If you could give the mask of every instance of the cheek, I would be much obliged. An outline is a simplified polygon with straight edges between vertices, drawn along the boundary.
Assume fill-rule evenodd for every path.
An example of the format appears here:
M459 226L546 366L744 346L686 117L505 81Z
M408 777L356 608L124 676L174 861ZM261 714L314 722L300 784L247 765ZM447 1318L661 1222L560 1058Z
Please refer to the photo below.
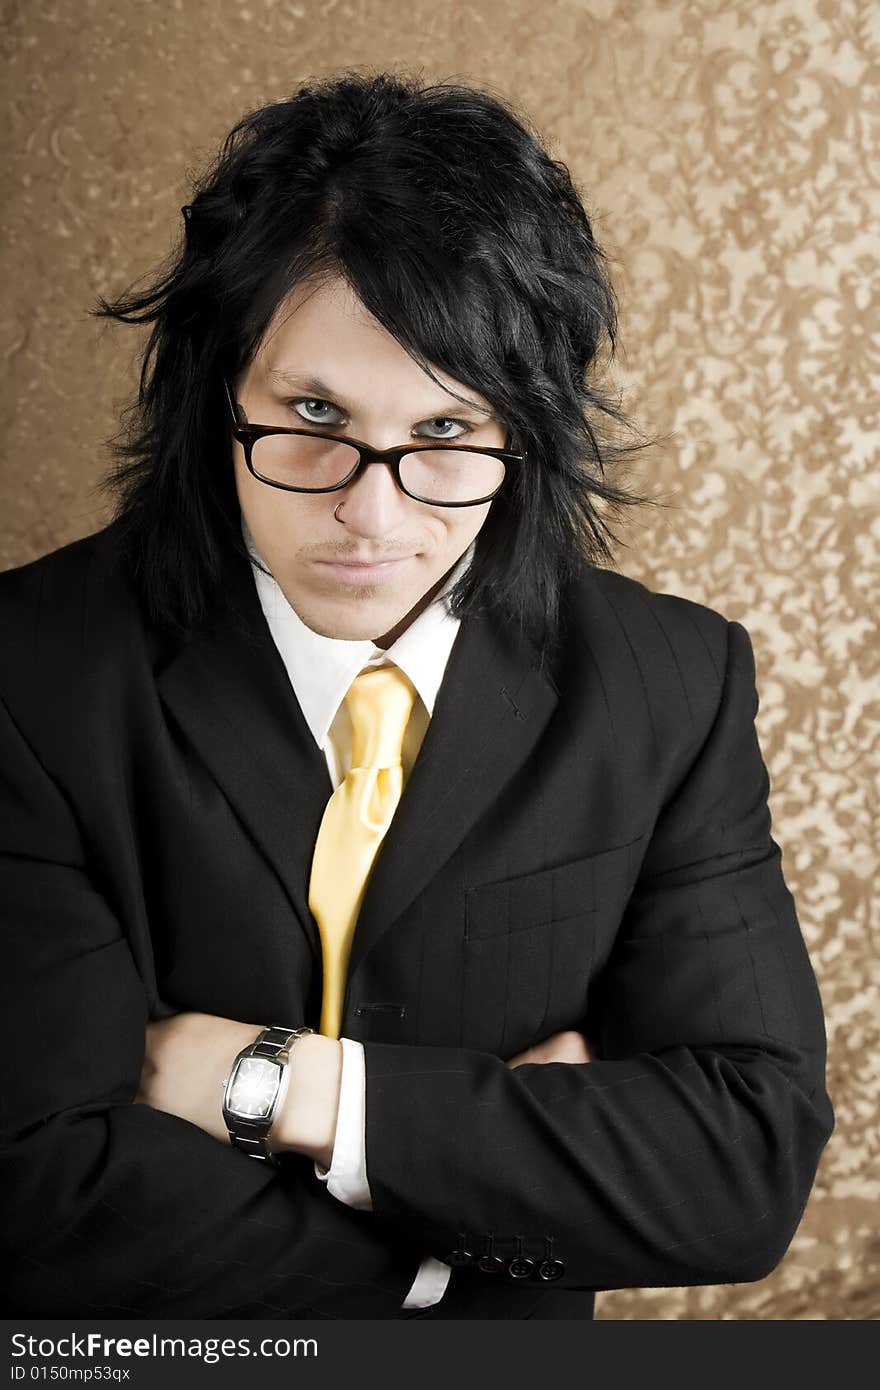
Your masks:
M243 461L236 464L235 477L239 503L247 525L262 552L266 555L281 547L286 553L327 534L332 523L332 513L328 518L326 501L317 497L308 497L289 494L261 483L250 474Z
M491 502L477 508L464 508L455 514L452 522L448 524L448 533L450 540L450 545L463 552L480 531L488 516L491 508Z
M261 485L247 473L241 474L236 472L236 482L240 507L246 523L261 551L265 552L266 544L277 531L278 509L273 503L269 489Z
M270 499L264 495L272 491L254 478L246 467L241 447L237 445L234 456L234 471L235 485L240 507L251 530L261 523L263 517L271 510L268 506Z

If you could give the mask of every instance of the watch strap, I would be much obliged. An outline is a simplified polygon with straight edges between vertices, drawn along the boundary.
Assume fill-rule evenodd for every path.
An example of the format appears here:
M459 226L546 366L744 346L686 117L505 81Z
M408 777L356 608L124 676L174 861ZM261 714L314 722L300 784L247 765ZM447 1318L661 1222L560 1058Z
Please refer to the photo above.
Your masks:
M307 1026L294 1029L281 1026L272 1026L265 1029L247 1051L247 1055L286 1062L293 1044L300 1036L311 1034L315 1031Z

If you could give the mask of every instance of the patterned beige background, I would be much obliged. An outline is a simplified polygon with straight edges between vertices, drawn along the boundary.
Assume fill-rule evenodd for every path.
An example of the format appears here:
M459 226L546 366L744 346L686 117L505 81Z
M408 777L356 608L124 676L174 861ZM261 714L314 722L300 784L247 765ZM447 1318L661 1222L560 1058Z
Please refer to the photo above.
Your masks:
M625 534L617 565L652 586L703 601L746 623L755 644L760 694L759 731L771 774L774 829L825 1000L837 1125L798 1235L778 1271L757 1284L679 1290L617 1291L599 1295L596 1314L605 1319L872 1319L880 1315L877 963L872 895L876 853L878 526L876 467L880 346L875 330L880 267L877 128L880 8L874 0L574 0L486 0L465 5L428 0L4 0L3 46L7 124L4 195L2 379L5 450L0 568L16 565L90 531L107 519L90 492L103 467L118 408L133 386L137 330L99 326L85 316L98 291L113 295L163 257L178 234L188 168L198 168L242 112L344 66L420 70L427 80L462 80L493 87L532 114L556 156L568 162L611 254L622 307L621 383L643 428L671 438L639 467L670 506L642 511Z

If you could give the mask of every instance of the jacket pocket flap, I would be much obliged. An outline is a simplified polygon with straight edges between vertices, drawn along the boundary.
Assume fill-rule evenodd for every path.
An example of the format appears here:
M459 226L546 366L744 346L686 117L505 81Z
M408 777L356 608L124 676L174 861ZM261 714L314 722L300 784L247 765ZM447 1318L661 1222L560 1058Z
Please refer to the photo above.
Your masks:
M596 894L594 856L543 870L538 872L466 890L466 936L482 938L539 927L568 918L593 912L596 904Z

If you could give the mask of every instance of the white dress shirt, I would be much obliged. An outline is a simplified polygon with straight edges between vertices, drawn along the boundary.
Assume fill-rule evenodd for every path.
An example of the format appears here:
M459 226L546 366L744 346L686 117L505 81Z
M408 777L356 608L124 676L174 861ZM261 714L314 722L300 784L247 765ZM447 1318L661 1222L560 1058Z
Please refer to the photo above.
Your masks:
M310 731L325 756L334 790L341 783L351 764L351 724L343 698L355 677L365 668L395 663L409 677L418 695L404 738L402 757L404 776L408 776L430 719L459 624L446 605L445 596L470 563L474 548L473 541L451 572L441 591L386 651L370 640L346 640L326 637L311 630L298 616L273 578L254 567L253 572L261 606ZM362 1043L342 1037L343 1060L338 1113L332 1161L329 1171L315 1163L316 1176L327 1183L329 1193L348 1205L366 1210L372 1207L366 1169L365 1108L365 1063ZM424 1259L402 1308L424 1308L441 1300L451 1272L450 1266L429 1256ZM242 516L242 531L252 555L260 554Z

